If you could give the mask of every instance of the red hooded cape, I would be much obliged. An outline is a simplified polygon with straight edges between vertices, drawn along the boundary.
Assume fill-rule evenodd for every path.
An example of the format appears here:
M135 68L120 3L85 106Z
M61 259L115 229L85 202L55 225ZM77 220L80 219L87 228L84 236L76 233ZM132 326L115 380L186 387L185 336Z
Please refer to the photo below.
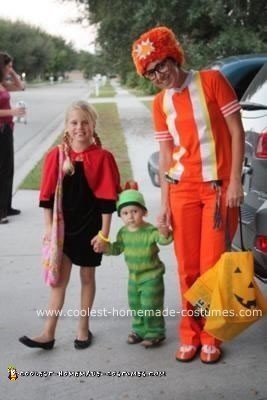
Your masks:
M89 186L92 190L96 198L99 198L109 200L117 200L118 194L121 190L120 185L120 177L117 165L113 156L110 152L96 145L92 145L82 152L77 153L71 149L70 154L70 158L73 163L76 160L82 160L84 164L84 172ZM44 163L40 192L40 201L49 201L54 195L58 178L59 150L57 146L47 153Z

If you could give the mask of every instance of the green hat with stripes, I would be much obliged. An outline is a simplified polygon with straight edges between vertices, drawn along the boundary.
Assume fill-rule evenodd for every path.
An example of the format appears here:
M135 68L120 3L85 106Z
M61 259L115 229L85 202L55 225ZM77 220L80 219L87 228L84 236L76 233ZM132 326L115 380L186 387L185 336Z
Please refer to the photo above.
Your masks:
M120 212L122 208L131 205L135 205L140 207L147 211L144 198L142 194L138 191L133 189L128 189L120 193L119 198L116 204L117 211L119 216L120 216Z

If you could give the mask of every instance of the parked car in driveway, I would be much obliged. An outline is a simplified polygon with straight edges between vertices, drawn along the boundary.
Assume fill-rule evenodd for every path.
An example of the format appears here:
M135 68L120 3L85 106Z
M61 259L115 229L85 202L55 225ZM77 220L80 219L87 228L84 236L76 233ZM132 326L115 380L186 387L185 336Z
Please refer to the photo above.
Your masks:
M245 155L243 181L244 192L245 194L244 202L241 208L241 218L244 248L253 251L255 266L255 275L267 283L267 59L250 83L242 97L240 102L242 109L242 120L245 131ZM155 152L150 157L148 163L148 169L152 182L155 186L159 186L159 175L158 171L159 157L159 153ZM241 249L240 230L238 230L233 242L233 247L236 249Z
M267 61L267 54L252 54L248 55L244 55L232 56L224 58L217 60L210 65L209 68L216 69L220 70L227 78L231 84L234 88L238 98L240 100L247 88L250 83L257 73L261 68Z
M244 203L241 208L241 215L243 239L245 249L252 249L254 255L255 265L255 273L267 282L267 62L258 73L249 86L242 98L240 103L242 108L242 120L246 135L245 140L245 156L243 182L245 196ZM236 248L240 249L240 234L238 231L232 244Z

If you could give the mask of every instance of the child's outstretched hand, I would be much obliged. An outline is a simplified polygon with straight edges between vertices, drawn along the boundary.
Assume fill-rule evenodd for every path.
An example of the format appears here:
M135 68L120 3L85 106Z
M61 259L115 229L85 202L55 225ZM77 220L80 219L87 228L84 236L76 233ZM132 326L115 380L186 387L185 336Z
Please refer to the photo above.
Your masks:
M169 226L163 223L159 223L158 226L158 230L160 234L161 235L165 237L166 238L168 238L170 233L170 231Z

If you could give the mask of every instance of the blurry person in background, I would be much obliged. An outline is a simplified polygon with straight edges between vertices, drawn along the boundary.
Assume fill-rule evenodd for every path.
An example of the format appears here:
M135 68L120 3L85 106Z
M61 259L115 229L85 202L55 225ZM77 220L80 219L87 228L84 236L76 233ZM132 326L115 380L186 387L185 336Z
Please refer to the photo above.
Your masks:
M19 107L11 108L9 91L20 91L25 89L24 84L13 68L12 59L6 52L0 52L0 224L4 224L8 222L7 216L18 215L20 211L11 207L12 195L12 191L14 171L14 155L13 132L14 125L13 118L25 115L25 108Z

